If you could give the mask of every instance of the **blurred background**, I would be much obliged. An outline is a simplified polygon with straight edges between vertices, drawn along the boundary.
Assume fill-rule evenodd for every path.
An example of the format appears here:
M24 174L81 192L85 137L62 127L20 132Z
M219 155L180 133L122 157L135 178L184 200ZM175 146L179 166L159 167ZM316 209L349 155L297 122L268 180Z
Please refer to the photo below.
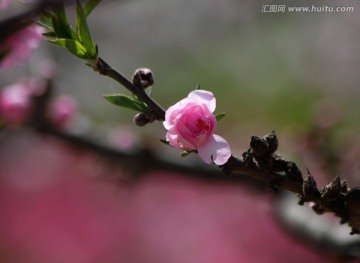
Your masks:
M130 79L136 68L145 67L151 68L155 76L153 96L165 109L186 96L199 83L202 89L213 91L217 100L217 113L228 113L217 128L217 133L229 141L234 155L240 155L247 149L250 135L263 135L275 129L280 141L279 153L288 159L296 161L303 172L308 168L321 185L338 175L347 180L352 187L360 184L359 170L360 148L359 122L360 80L360 54L358 50L360 42L360 4L356 1L282 1L196 0L110 1L104 0L89 17L89 25L101 57ZM20 65L13 71L0 71L0 86L6 86L23 75L36 76L42 61L50 58L58 64L58 74L55 80L56 94L72 95L77 100L79 113L69 129L74 133L87 136L105 144L125 148L145 145L157 153L174 159L178 158L179 152L158 142L166 135L161 122L139 128L132 124L134 112L115 107L102 98L102 94L128 93L114 81L95 73L81 61L59 47L43 42L28 64ZM226 236L225 241L236 249L238 244L249 242L249 247L256 248L258 242L272 233L271 227L274 219L270 211L272 196L248 193L239 186L217 186L210 183L209 190L200 190L209 183L199 184L199 189L194 190L192 184L177 177L172 181L165 176L154 174L165 186L179 184L192 191L202 191L209 199L197 196L198 204L194 210L183 212L193 215L205 209L209 213L211 230L217 227L217 220L222 221L221 215L211 216L211 202L217 208L222 206L217 197L228 191L235 196L226 196L226 202L241 202L227 207L225 214L239 205L248 206L256 218L259 212L265 218L264 235L249 232L247 237L240 240L224 234L224 223L227 231L242 229L233 218L225 220L216 233ZM167 254L153 261L135 258L134 254L125 256L121 262L220 262L260 262L304 262L303 259L276 257L268 261L249 256L220 248L218 258L203 254L206 248L218 245L204 227L205 234L199 234L204 240L187 239L179 233L165 234L159 244L174 240L211 243L193 251L189 259L179 260L188 248ZM15 151L9 138L2 148L2 175L22 173L13 168L17 154L25 161L33 146L32 139L20 137L13 140L22 142ZM333 6L354 7L354 11L345 13L318 13L262 12L263 5L308 6ZM163 220L168 216L162 197L170 199L169 204L175 205L179 202L190 204L191 194L178 194L179 186L153 200L161 202L156 211L165 213ZM144 213L145 220L148 216L160 225L160 215L152 216L148 210L152 206L142 203L137 191L125 196L130 199L133 194L140 200L122 201L127 208L132 210L139 206ZM63 156L68 150L51 143L47 151L56 153L51 160L57 164L48 171L41 170L40 175L52 174L58 167L58 155ZM153 253L143 255L159 255L153 247L152 235L148 233L151 240L140 239L144 246L137 245L137 239L132 240L130 250L145 247ZM295 244L281 236L279 243L273 247L277 256L284 247L300 247L300 242ZM302 249L311 254L308 262L331 262L327 254L319 254ZM66 166L73 163L77 168L80 157L76 154L70 159L60 159L60 163ZM117 262L110 259L103 261L84 259L61 261L61 257L51 262ZM247 200L257 199L266 204L258 210L253 201L245 202L243 198ZM3 262L47 262L30 260L10 261L16 249ZM181 162L199 163L197 156L191 156ZM160 187L148 178L151 189L158 193ZM74 195L83 188L75 182L75 187L69 195ZM9 9L17 13L20 4L14 2ZM240 214L236 214L242 222L249 223L250 219ZM74 17L74 8L68 7L69 18ZM190 231L194 224L188 223L184 228ZM109 190L106 185L106 190L100 190L102 198ZM105 163L100 170L104 173L109 166ZM14 219L20 215L13 206ZM93 190L85 189L88 194L93 198ZM105 225L106 219L94 221ZM90 164L88 157L84 157L86 166ZM6 213L10 207L4 206L2 213ZM99 173L89 168L88 174ZM199 216L201 222L206 223L207 219ZM277 235L284 235L278 226ZM151 230L143 226L139 231ZM24 167L29 169L29 163L25 162ZM226 228L233 223L235 228ZM41 162L39 157L34 157L36 161ZM43 202L39 196L36 202ZM168 229L176 229L176 224ZM271 246L272 241L263 246ZM161 231L171 231L166 228Z
M263 135L275 129L281 139L281 152L299 158L298 152L304 148L304 142L295 145L292 137L308 136L310 132L324 134L311 136L326 137L326 143L321 143L328 155L332 155L331 163L350 155L359 156L356 149L349 149L358 143L358 123L359 79L358 68L360 60L357 50L359 43L359 29L358 3L354 1L298 1L290 3L283 1L270 2L264 1L250 3L232 0L218 1L136 1L103 1L89 18L89 24L102 58L130 79L136 67L150 67L155 75L154 97L165 109L185 97L199 83L203 89L211 90L217 98L217 113L224 112L228 114L219 127L217 131L230 141L234 152L240 155L247 147L250 134ZM0 72L2 85L9 83L21 73L36 74L36 65L45 58L52 58L60 65L55 90L60 94L66 93L78 99L81 111L91 124L84 120L82 124L91 132L99 132L101 137L111 127L128 124L132 125L133 112L116 108L103 99L100 95L124 92L123 88L114 81L95 74L79 60L60 48L44 42L28 65L19 66L16 71ZM346 13L278 13L260 12L264 6L272 4L290 6L333 6L354 7L354 11ZM149 142L162 138L164 131L161 122L142 129L136 129L136 133ZM350 169L351 164L340 167L331 164L331 173L358 178L357 164ZM69 18L74 17L74 13L69 7ZM155 148L161 147L156 143ZM13 9L19 6L14 4Z

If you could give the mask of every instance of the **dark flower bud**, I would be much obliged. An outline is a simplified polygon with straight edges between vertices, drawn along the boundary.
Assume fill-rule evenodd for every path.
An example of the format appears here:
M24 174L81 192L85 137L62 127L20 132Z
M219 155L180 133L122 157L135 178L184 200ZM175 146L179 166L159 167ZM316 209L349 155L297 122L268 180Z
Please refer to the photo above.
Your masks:
M323 187L321 196L324 201L331 201L337 198L341 193L342 189L341 182L339 176L338 176L334 178L330 183Z
M303 185L303 192L305 196L306 199L311 200L317 200L321 196L320 192L317 187L316 181L314 179L311 175L308 175L306 179L304 180Z
M278 140L276 135L274 131L270 132L272 133L267 134L264 138L267 142L269 147L269 154L271 154L277 151L278 147Z
M349 189L347 185L347 181L346 180L342 180L344 181L341 181L341 192L343 193L347 193Z
M151 70L147 68L140 68L136 70L133 76L133 84L136 85L140 85L144 88L147 88L153 85L154 83L154 79L153 74Z
M254 156L258 156L259 157L263 155L268 152L269 148L267 141L263 138L256 136L251 136L250 145L251 148Z
M298 167L297 166L294 162L288 161L286 167L285 172L288 177L295 181L303 182L302 174Z
M134 120L135 124L140 127L142 127L146 125L146 124L150 122L150 119L149 121L148 117L141 113L137 113L139 114L135 115Z

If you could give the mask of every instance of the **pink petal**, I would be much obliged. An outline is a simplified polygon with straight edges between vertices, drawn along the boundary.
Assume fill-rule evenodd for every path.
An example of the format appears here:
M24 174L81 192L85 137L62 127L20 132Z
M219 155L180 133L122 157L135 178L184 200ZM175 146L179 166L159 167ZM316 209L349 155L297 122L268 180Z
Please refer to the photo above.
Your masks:
M10 4L11 0L0 0L0 9L4 9L5 8Z
M195 147L189 142L180 136L179 136L177 131L172 129L171 129L167 132L166 136L166 140L169 141L170 145L176 148L190 150L195 150Z
M203 90L194 90L196 91L192 91L188 96L188 98L192 99L198 102L199 103L206 105L210 112L214 112L216 107L216 100L214 96L211 92Z
M34 49L38 47L40 42L43 38L42 34L45 30L43 28L37 25L31 25L16 33L7 39L6 40L0 50L4 50L11 49L8 55L2 60L0 64L0 68L8 69L14 66L19 62L23 62L29 59L32 54Z
M225 139L220 136L213 134L206 143L197 148L198 152L198 154L203 161L209 164L213 162L217 165L221 165L225 164L230 157L231 156L231 152L230 147L228 143Z
M193 103L188 98L184 98L186 99L183 99L174 105L168 108L165 115L165 120L163 123L164 127L168 130L171 129L176 122L177 119L180 118L181 114L181 112L185 106L186 106L190 103Z
M165 114L165 121L163 123L164 126L167 130L171 129L175 122L175 118L173 118L177 112L178 111L177 106L177 104L175 104L168 109Z

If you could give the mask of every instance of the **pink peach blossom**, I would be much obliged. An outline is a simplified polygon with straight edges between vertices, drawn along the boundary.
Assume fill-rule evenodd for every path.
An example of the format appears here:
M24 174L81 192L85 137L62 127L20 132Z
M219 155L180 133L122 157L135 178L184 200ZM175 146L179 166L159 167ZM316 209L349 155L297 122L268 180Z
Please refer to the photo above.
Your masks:
M164 126L168 131L166 135L166 139L173 147L185 150L197 150L200 157L204 162L209 163L213 162L218 165L225 164L231 155L230 147L225 139L213 133L216 127L216 119L213 113L216 107L216 100L211 92L203 90L195 90L190 93L187 98L184 99L172 106L166 111L165 121L163 122Z
M17 126L23 124L28 117L31 111L32 106L31 99L31 93L29 89L25 83L16 83L1 90L0 95L0 117L8 124L13 126Z
M64 95L62 95L54 100L54 102L50 105L50 109L49 114L50 119L55 126L61 129L66 127L70 122L76 112L77 104L74 98L70 96Z
M0 68L8 69L14 67L18 62L22 62L26 61L31 57L33 50L37 48L42 38L42 34L44 31L44 29L38 25L30 25L11 36L5 40L2 44L0 48L0 52L9 52L1 62L0 60Z
M11 0L0 0L0 9L4 9L5 8L10 4Z

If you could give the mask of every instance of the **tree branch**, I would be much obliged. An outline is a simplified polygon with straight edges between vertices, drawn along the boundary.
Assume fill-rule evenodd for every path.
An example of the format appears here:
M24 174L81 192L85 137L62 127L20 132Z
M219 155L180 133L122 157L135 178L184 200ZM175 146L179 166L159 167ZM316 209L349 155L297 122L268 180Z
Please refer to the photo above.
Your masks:
M155 119L161 121L165 120L165 110L148 95L145 91L145 87L140 83L131 82L120 73L114 69L101 58L99 56L93 66L90 62L89 64L93 69L103 75L110 77L118 82L144 102L151 108L155 116Z
M339 176L320 190L317 187L316 181L309 171L305 181L303 175L294 162L288 161L275 153L278 145L278 141L274 131L264 137L252 136L250 142L250 148L243 154L242 159L232 156L225 165L221 166L222 171L227 174L236 173L240 173L262 181L269 185L273 190L283 189L294 193L298 195L300 199L299 203L301 206L305 202L314 202L313 209L316 213L321 214L325 212L332 212L341 218L341 223L349 223L352 229L352 234L360 234L360 188L355 188L351 189L347 187L346 181L341 181ZM165 110L148 95L145 91L145 86L142 84L141 77L136 73L132 82L114 69L107 63L102 58L98 57L95 61L89 61L89 65L96 71L117 81L135 95L149 107L153 116L146 116L151 121L155 120L163 121L165 118ZM52 5L58 1L39 1L37 6L15 19L22 21L32 17L36 11L40 10L47 5ZM42 129L56 136L63 136L45 124ZM0 24L0 28L4 28L12 22L13 18L4 21ZM11 32L19 29L15 26L11 26ZM5 32L4 37L8 34Z
M351 234L360 234L360 188L349 189L345 180L341 181L338 176L320 190L317 187L316 181L309 171L305 181L301 172L297 167L295 163L284 159L273 151L269 151L269 138L277 140L274 131L264 137L252 136L250 142L250 147L248 151L244 153L242 159L232 156L226 164L222 166L222 170L226 173L241 173L265 182L274 190L283 189L295 193L300 198L298 204L302 205L306 202L312 202L312 208L318 214L322 214L326 212L332 212L340 218L342 223L348 223L352 229Z
M276 153L278 146L278 140L274 131L262 138L257 136L252 136L250 142L250 147L247 152L243 153L243 159L231 155L227 163L221 166L222 171L227 174L236 173L240 173L264 182L276 191L280 189L286 190L297 194L300 199L298 203L302 205L306 202L313 202L312 208L318 214L322 214L326 212L332 212L340 218L342 223L348 223L352 229L350 234L360 234L360 188L349 189L345 180L341 181L339 176L320 190L317 188L317 184L314 178L309 171L307 176L304 181L302 173L294 162L286 160ZM154 101L146 93L143 86L133 84L99 57L93 70L110 77L116 80L140 99L147 103L156 115L156 120L164 120L165 116L165 111Z

